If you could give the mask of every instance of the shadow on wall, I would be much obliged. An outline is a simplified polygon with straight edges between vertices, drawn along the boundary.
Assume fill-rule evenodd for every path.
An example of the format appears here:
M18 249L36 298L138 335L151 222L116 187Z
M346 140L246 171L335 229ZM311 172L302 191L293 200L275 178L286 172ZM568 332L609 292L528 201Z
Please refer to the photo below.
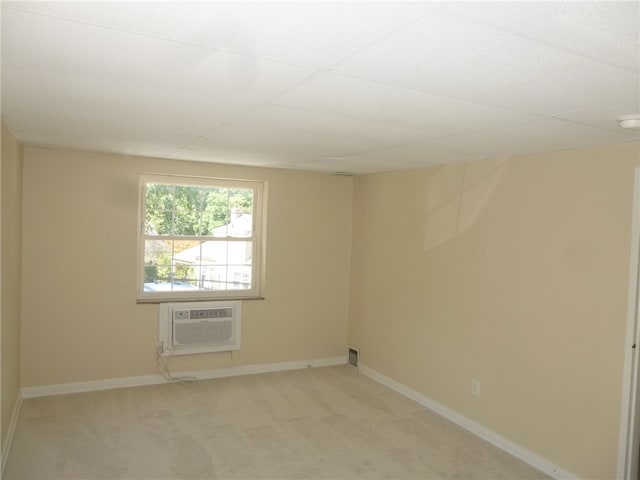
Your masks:
M435 190L428 198L427 213L424 234L424 251L428 251L445 243L468 230L477 220L491 198L506 171L507 165L506 159L499 159L491 161L484 161L481 169L473 168L469 165L465 165L461 180L453 198ZM448 175L451 170L443 169L435 175Z

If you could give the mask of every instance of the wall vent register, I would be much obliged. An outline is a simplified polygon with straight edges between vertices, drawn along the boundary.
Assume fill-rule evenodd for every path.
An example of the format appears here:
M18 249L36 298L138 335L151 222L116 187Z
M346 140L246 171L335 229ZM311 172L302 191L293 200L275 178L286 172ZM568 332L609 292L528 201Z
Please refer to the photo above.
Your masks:
M349 346L348 349L348 364L354 368L358 368L359 349L355 348L356 347Z

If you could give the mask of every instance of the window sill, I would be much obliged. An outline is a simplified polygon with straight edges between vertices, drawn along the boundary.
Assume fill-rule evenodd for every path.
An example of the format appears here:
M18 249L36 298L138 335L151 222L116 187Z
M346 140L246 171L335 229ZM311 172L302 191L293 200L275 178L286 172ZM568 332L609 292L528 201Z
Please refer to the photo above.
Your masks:
M227 301L261 300L265 300L265 297L261 296L245 296L213 297L200 297L196 298L192 297L183 297L175 296L177 297L165 298L136 298L136 304L157 304L166 303L189 302L204 302Z

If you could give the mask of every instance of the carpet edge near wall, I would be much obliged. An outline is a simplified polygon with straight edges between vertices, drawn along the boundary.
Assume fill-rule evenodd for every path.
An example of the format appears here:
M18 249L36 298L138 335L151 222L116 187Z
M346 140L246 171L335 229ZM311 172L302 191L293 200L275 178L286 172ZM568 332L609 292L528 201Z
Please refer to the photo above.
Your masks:
M14 406L10 421L5 440L2 445L0 475L0 479L4 474L5 468L7 464L13 442L13 438L16 430L19 417L22 406L23 397L21 393L18 393Z
M22 398L31 398L114 389L170 383L160 374L107 379L91 381L28 387L22 387L21 392ZM195 377L199 380L207 380L226 377L293 370L347 364L346 356L315 359L230 367L207 370L172 372L172 376L179 377L186 376Z
M362 374L374 380L436 413L500 449L557 480L581 480L581 478L573 473L563 469L544 458L487 428L479 423L472 420L418 392L364 364L360 363L358 369Z

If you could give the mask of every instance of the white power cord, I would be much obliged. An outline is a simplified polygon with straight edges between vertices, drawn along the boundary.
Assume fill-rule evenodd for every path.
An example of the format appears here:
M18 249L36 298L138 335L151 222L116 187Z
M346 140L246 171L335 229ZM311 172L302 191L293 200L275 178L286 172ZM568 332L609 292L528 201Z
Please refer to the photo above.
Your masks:
M184 386L190 387L195 385L198 381L197 377L190 376L186 376L174 377L170 372L168 366L168 361L163 361L162 353L163 345L160 341L157 345L157 363L158 371L167 381L174 382L178 382Z

